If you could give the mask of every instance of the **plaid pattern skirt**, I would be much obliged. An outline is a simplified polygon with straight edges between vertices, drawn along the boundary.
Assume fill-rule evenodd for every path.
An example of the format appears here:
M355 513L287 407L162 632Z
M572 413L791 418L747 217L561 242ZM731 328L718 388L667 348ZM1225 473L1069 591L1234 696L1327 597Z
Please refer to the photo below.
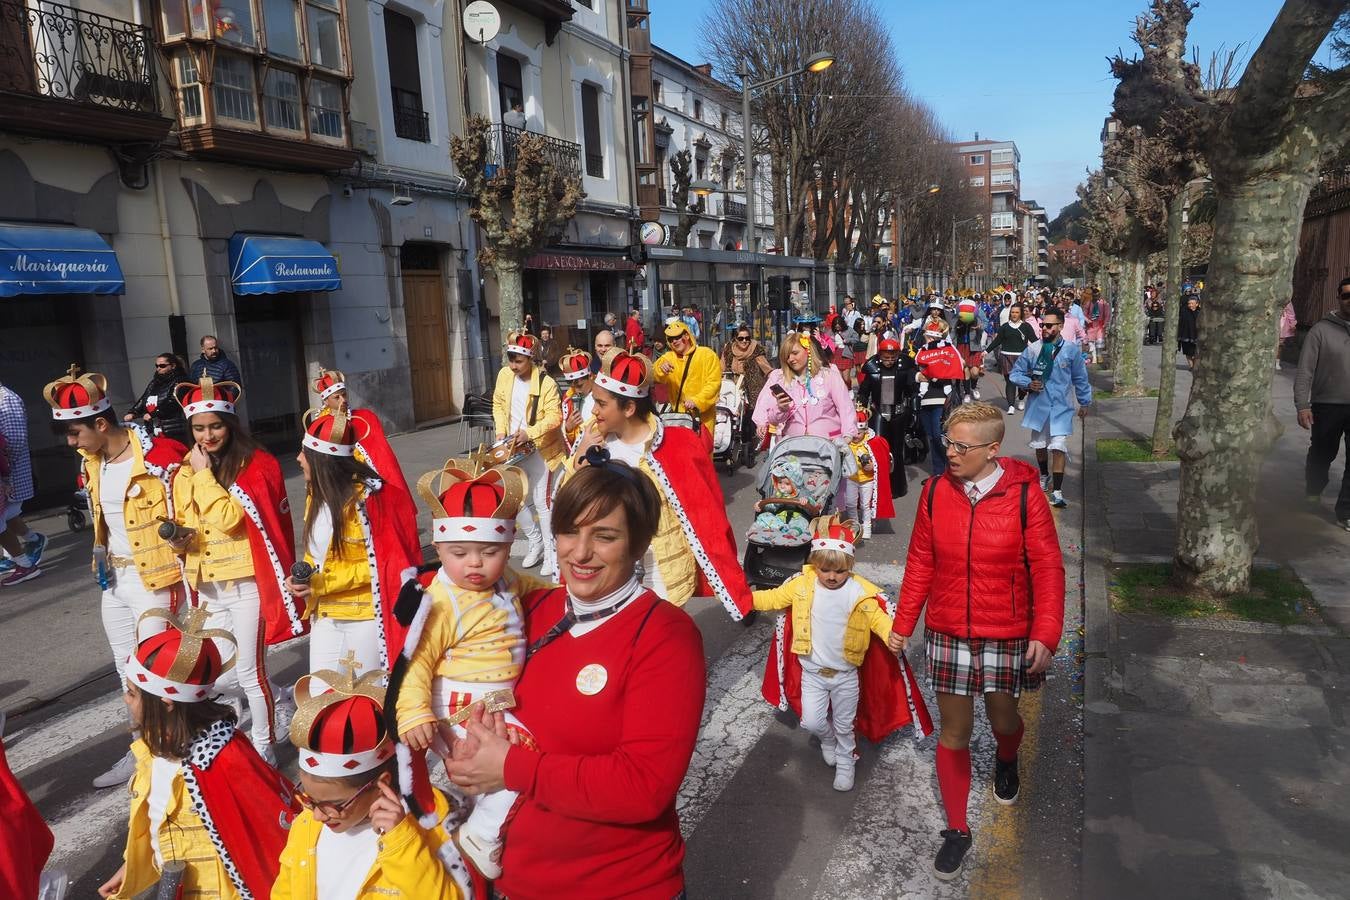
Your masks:
M1038 689L1044 681L1044 672L1032 675L1026 671L1028 665L1025 658L1030 638L996 639L973 638L966 640L927 630L925 638L928 671L934 692L970 696L991 692L1009 693L1016 698L1024 690Z

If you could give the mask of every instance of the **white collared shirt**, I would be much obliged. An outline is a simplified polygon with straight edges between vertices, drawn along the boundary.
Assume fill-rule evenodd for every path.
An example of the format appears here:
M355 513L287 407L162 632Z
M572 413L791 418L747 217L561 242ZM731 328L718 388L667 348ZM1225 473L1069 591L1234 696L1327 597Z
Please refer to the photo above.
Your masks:
M963 480L963 487L972 503L985 496L991 491L1003 474L1003 468L995 462L995 468L990 474L979 480L974 482Z

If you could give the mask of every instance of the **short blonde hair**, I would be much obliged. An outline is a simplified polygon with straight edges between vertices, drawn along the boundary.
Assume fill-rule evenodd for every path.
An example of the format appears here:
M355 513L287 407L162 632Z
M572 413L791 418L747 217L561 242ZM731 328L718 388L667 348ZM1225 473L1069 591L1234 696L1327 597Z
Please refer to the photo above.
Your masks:
M985 440L1002 442L1005 435L1005 413L988 402L975 402L957 406L946 419L946 430L957 424L969 424L975 427Z
M813 550L809 555L807 561L809 565L818 570L843 571L852 572L855 561L854 557L839 550L823 549L821 550Z

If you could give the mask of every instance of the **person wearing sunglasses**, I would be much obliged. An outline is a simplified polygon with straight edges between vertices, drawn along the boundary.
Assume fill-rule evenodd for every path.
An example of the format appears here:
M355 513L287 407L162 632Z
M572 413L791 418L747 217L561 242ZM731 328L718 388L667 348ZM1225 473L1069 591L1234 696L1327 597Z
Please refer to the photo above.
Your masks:
M1299 427L1311 432L1305 468L1305 495L1309 505L1316 505L1329 480L1330 466L1337 456L1340 444L1350 439L1350 278L1344 278L1338 286L1338 307L1312 326L1304 339L1294 386L1294 396ZM1335 518L1340 527L1350 532L1350 467L1346 468L1335 506Z
M1040 472L1042 490L1051 492L1051 504L1059 509L1067 506L1062 490L1068 451L1068 440L1073 432L1075 399L1079 417L1085 417L1092 402L1092 390L1080 344L1064 340L1062 333L1066 314L1051 306L1042 313L1040 324L1041 339L1028 346L1018 358L1009 377L1014 384L1030 392L1022 424L1033 433L1028 445L1035 451Z
M176 385L189 380L186 364L174 352L166 352L155 357L153 374L140 396L123 418L126 422L141 421L154 433L165 435L186 445L188 431L186 418L174 392Z

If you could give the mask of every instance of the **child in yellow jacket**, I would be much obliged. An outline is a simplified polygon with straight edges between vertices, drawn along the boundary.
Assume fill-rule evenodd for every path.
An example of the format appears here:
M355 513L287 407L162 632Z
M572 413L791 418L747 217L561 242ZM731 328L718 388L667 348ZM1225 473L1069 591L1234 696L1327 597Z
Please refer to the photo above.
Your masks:
M524 473L514 468L492 469L475 477L451 459L439 472L430 473L419 481L419 490L433 510L432 536L441 565L422 596L423 610L409 635L407 657L396 664L390 690L400 740L418 755L430 749L447 758L452 739L465 737L464 723L477 703L493 712L506 712L507 724L526 737L527 731L508 711L515 705L513 689L524 662L526 647L520 596L552 583L510 569L508 565L516 518L526 487ZM500 876L500 831L517 795L505 789L473 798L472 811L453 837L466 858L489 880ZM437 475L442 480L438 490L431 487Z
M299 708L291 726L291 738L299 753L299 790L295 793L304 810L296 817L280 859L280 869L270 893L272 900L319 900L342 896L359 900L460 900L469 893L469 873L446 832L453 808L445 795L433 789L436 823L426 828L406 811L396 788L396 759L394 742L384 726L384 671L373 670L357 679L355 654L348 654L341 673L324 670L302 677L294 689Z
M854 522L842 523L835 517L823 517L814 521L811 552L802 572L777 588L753 592L754 609L768 611L790 609L792 628L791 650L801 664L801 726L819 738L824 761L835 768L834 789L851 791L855 781L854 725L859 699L859 669L873 633L895 650L901 649L898 641L892 639L891 618L879 603L880 588L853 573L854 555Z

